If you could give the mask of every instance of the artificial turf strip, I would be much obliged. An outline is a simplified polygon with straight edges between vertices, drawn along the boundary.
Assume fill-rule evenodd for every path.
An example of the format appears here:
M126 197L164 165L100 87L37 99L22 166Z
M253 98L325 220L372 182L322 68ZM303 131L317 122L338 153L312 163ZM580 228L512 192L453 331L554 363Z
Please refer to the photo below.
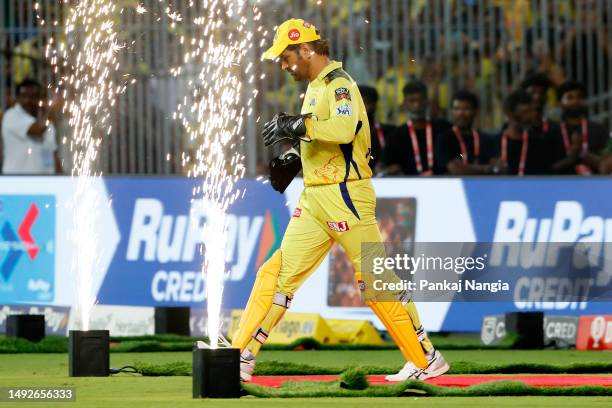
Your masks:
M289 381L284 383L278 388L267 387L254 384L242 384L242 388L249 394L261 398L308 398L331 397L390 397L409 396L452 397L503 396L612 396L612 387L594 386L544 387L529 386L519 381L494 381L466 387L450 387L438 386L415 380L411 380L395 384L385 385L373 385L363 389L348 388L342 385L342 380L325 382L318 381Z
M364 371L357 368L348 368L340 377L340 387L353 390L362 390L368 388L370 385L366 374Z
M612 373L612 362L601 362L560 364L556 365L550 364L520 363L494 365L463 361L451 363L451 368L448 374L518 374L522 373L541 374L605 374ZM325 367L281 361L263 361L256 365L254 375L324 375L341 374L356 367ZM178 362L163 364L150 364L137 361L134 365L139 373L144 376L190 376L192 369L190 362ZM367 375L376 374L393 374L399 371L401 366L394 367L386 366L360 366L359 370Z

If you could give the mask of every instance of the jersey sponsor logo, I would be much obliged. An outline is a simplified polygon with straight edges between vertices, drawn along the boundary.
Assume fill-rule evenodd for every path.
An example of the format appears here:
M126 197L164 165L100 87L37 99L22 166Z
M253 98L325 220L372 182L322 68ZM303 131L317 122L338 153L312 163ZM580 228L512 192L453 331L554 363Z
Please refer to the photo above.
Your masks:
M301 208L296 207L293 213L292 217L297 218L299 218L300 217L302 212Z
M314 98L312 98L309 103L309 106L315 106L316 104L316 99Z
M335 90L335 97L336 101L343 100L341 99L351 100L350 93L348 89L344 87L340 87Z
M352 108L349 104L345 103L343 103L337 107L336 108L336 114L339 116L351 116L352 114Z
M304 21L303 25L305 28L309 28L313 25L310 22L306 21Z
M336 232L345 232L349 230L349 226L347 221L343 221L337 222L328 221L327 224L330 229Z
M291 41L295 41L299 40L300 36L300 31L294 28L295 29L291 29L288 33L288 37Z

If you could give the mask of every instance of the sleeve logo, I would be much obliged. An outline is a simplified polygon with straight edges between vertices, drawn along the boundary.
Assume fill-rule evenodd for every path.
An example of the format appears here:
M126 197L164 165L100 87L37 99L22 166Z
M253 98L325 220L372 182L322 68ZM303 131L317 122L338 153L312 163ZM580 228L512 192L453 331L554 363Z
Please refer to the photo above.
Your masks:
M352 114L352 106L346 103L343 103L337 107L336 108L336 114L339 116L351 116Z
M350 101L351 99L349 91L347 88L341 87L342 88L337 88L335 91L335 100L338 101L345 99Z

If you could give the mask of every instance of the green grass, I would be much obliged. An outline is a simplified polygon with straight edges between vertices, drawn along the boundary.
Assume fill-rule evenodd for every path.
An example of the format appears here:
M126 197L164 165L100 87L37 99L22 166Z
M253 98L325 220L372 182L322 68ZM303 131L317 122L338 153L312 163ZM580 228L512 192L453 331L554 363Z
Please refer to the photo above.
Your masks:
M229 401L200 401L191 399L191 377L143 377L125 374L104 378L71 378L67 376L67 354L0 354L0 386L72 386L76 388L77 403L53 404L52 407L127 407L131 408L158 407L206 407L288 407L288 401L280 399L257 399L250 397ZM478 406L519 407L602 407L610 405L610 398L595 397L446 397L426 398L422 397L404 397L400 398L353 398L291 399L290 407L320 407L331 406L335 408L371 406L423 406L473 407ZM401 365L403 358L397 350L376 351L263 351L257 361L282 361L325 366L364 365ZM470 360L482 363L573 363L582 363L598 361L611 357L606 353L596 352L556 351L483 350L479 351L448 351L444 353L449 362ZM111 367L118 367L140 361L160 364L178 361L191 362L191 352L169 352L165 353L111 353ZM12 406L41 408L40 403L29 403L9 404L3 403L0 408Z

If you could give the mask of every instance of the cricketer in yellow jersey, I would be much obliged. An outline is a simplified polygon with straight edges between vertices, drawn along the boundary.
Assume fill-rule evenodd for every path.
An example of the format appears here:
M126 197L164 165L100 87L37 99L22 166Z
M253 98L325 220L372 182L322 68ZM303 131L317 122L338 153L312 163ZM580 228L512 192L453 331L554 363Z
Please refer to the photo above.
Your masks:
M282 141L290 141L300 151L305 187L284 236L280 248L259 269L251 294L237 330L233 337L232 346L241 349L241 379L249 382L255 366L255 357L272 329L282 318L298 288L317 268L329 251L334 241L340 243L354 266L357 281L363 291L366 284L362 279L361 270L362 242L382 242L375 216L376 199L370 178L372 173L368 164L370 159L370 132L366 110L356 83L342 68L342 64L329 59L327 41L323 40L313 25L301 19L291 19L279 26L272 47L265 53L265 58L279 61L282 69L291 74L296 81L309 80L300 115L292 116L281 113L265 124L263 134L265 146L269 146ZM405 297L395 302L378 302L366 299L366 303L383 323L408 361L399 373L386 377L390 381L431 378L444 373L450 368L428 338L420 322L415 305L409 298Z

